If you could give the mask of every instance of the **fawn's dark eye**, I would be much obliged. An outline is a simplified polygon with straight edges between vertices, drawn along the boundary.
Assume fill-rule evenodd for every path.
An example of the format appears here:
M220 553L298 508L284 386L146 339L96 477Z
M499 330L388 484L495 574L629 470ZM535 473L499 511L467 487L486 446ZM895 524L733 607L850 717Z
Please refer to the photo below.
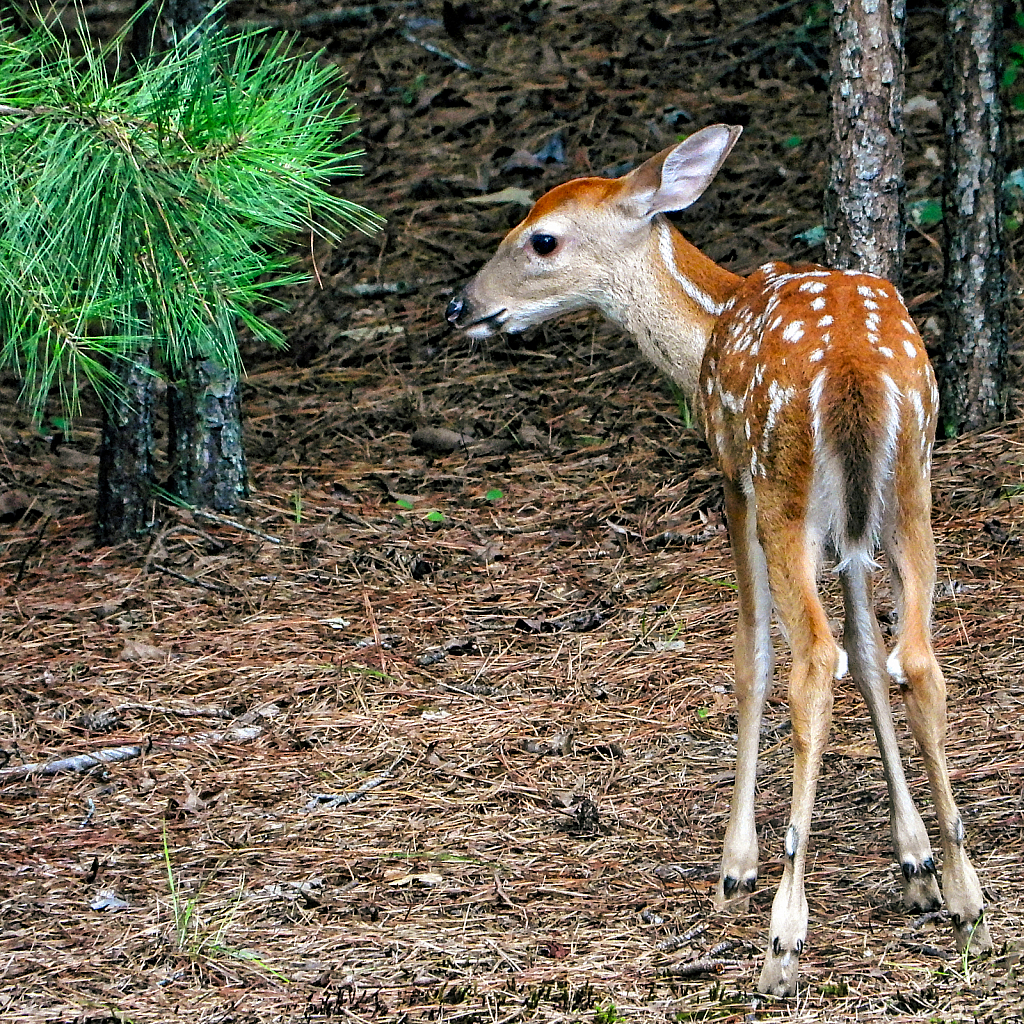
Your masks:
M530 239L530 246L537 255L546 256L554 252L558 245L558 240L555 236L544 233L534 233Z

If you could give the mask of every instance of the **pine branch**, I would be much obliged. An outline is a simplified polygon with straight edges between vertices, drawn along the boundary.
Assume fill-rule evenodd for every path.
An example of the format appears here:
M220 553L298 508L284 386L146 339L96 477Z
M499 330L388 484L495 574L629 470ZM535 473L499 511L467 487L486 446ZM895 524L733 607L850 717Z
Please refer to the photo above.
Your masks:
M348 150L355 114L344 103L344 80L337 68L291 53L288 42L256 30L230 34L211 25L127 78L111 75L104 55L87 46L80 58L46 26L21 39L0 24L0 203L6 214L0 226L0 363L22 375L24 399L38 416L50 391L56 388L66 412L74 412L83 381L106 395L115 384L108 364L154 345L159 362L174 372L194 356L239 367L235 325L240 319L261 340L279 347L284 337L253 312L258 304L280 305L272 290L302 278L290 268L288 241L293 233L315 231L335 241L350 227L371 233L383 223L374 214L328 191L336 178L358 174L358 151Z

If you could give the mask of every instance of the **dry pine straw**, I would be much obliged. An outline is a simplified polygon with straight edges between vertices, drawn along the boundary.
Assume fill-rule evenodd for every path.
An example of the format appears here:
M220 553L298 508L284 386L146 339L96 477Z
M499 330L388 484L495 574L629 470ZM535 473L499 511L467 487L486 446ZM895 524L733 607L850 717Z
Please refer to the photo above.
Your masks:
M653 153L676 137L664 114L677 104L702 124L749 112L743 151L686 222L693 239L740 271L793 251L793 234L819 223L825 93L780 79L805 67L780 48L767 66L720 76L744 32L746 52L768 35L748 5L689 5L693 36L722 35L724 44L683 63L649 58L650 14L642 4L560 5L542 29L496 33L507 6L484 0L459 52L494 71L481 81L435 63L377 17L324 38L359 96L367 175L345 195L388 213L392 234L339 247L323 270L329 283L285 326L295 349L318 361L302 372L274 367L253 376L246 406L254 497L244 523L282 540L167 512L160 537L135 551L90 547L96 425L55 449L20 426L0 425L0 478L33 506L28 517L0 528L0 739L15 766L152 741L145 754L94 773L6 780L0 795L0 1015L5 1021L590 1020L613 1004L625 1019L1020 1020L1015 948L966 965L953 957L947 928L912 922L900 911L880 768L859 701L843 683L819 798L810 889L812 928L800 998L772 1004L751 995L786 820L790 755L781 687L767 724L758 803L765 881L748 914L719 916L709 902L732 774L732 574L714 474L660 381L615 337L587 325L540 332L536 350L448 351L436 325L452 284L474 268L515 212L452 201L518 183L538 192L587 165L502 174L502 146L538 148L556 129L593 170ZM1021 504L1024 435L1020 424L944 447L934 467L941 578L935 637L950 683L950 759L998 944L1021 937ZM909 260L915 316L930 316L941 276L930 238L913 235ZM929 94L940 77L936 26L918 13L908 95ZM410 448L410 431L425 425L472 433L497 447L435 457ZM389 304L338 300L375 265L379 279L416 281L420 293ZM921 198L939 174L924 158L940 127L915 122L907 172ZM426 67L429 82L415 104L398 103L392 83L413 83ZM352 804L307 806L317 793L358 794ZM163 837L170 864L185 934L177 936ZM587 632L539 632L564 616ZM923 801L923 769L912 755L908 776ZM107 893L127 909L90 910ZM782 153L777 142L793 135L808 143ZM0 385L0 409L13 409L12 389Z
M140 757L89 773L7 780L2 794L0 1014L8 1021L518 1020L589 1020L612 1005L627 1018L851 1020L1019 1018L1017 967L1020 927L1022 608L1020 472L1024 459L1022 424L943 447L934 470L941 573L935 637L950 683L950 760L1000 950L986 961L956 959L946 926L908 920L899 907L880 766L859 700L843 682L818 802L809 888L812 928L800 998L771 1004L752 993L787 813L790 748L781 687L766 724L758 807L764 882L748 914L719 915L709 901L725 823L734 752L731 698L732 574L715 479L692 432L681 429L644 367L611 351L571 373L535 359L544 416L586 419L540 438L517 426L527 440L501 454L430 456L411 450L408 432L373 428L393 421L396 387L382 364L360 370L345 402L324 400L329 365L254 378L249 405L255 452L261 423L282 439L276 464L253 462L257 490L244 525L281 540L171 511L147 550L95 549L89 544L90 430L56 466L52 451L26 440L12 469L45 515L4 527L0 616L0 718L12 767L132 743L153 744ZM454 381L426 378L412 403L473 405L479 429L514 384L513 371L468 353ZM327 792L360 796L336 807L314 801ZM920 760L910 756L914 792L926 792ZM89 909L104 897L124 901L124 909ZM275 395L300 396L285 410Z

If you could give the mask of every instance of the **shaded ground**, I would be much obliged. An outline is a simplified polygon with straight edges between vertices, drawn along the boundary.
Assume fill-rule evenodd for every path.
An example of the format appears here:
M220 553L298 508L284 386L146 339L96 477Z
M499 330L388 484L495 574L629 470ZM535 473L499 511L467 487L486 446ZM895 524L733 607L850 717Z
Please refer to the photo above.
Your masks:
M788 808L789 739L781 693L770 709L757 805L765 881L748 914L721 916L710 907L734 758L731 696L732 576L715 472L665 384L613 330L585 316L474 350L443 332L440 314L453 286L476 267L523 207L470 201L512 186L538 192L578 172L606 172L665 146L690 124L737 120L748 128L720 180L684 222L690 238L740 272L772 257L820 256L793 236L818 224L827 118L820 77L827 39L799 3L758 22L755 5L552 3L477 3L443 16L440 4L382 4L352 21L310 2L286 11L348 68L363 120L367 176L345 190L390 218L386 235L315 255L324 286L297 294L293 358L252 362L246 414L254 499L239 525L163 510L155 538L135 548L95 549L90 537L97 431L94 418L70 441L32 432L13 410L14 388L3 385L0 556L0 738L11 759L0 773L0 1014L8 1021L576 1020L755 1019L1021 1019L1019 853L1024 825L1022 498L1024 434L1020 423L941 446L934 471L941 580L935 640L950 683L950 762L999 948L988 960L955 958L947 927L904 916L891 860L881 768L858 699L841 683L819 801L809 886L812 929L800 999L767 1002L752 993ZM933 238L914 234L904 289L927 336L934 331L941 268ZM925 111L910 121L911 201L938 197L939 126ZM936 11L912 9L910 96L937 97ZM122 746L140 748L95 771L23 776L19 766ZM450 455L428 446L424 427L462 431L475 439ZM908 776L923 799L923 767L911 755ZM558 133L565 159L536 159Z

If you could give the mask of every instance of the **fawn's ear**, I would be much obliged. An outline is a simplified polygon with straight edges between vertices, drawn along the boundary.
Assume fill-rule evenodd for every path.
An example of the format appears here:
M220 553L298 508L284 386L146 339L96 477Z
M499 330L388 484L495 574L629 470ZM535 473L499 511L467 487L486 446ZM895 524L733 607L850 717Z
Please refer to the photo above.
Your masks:
M690 206L702 195L716 175L742 132L742 127L719 124L704 128L677 145L653 157L626 177L629 187L622 199L638 214L648 218L660 213L682 210Z

